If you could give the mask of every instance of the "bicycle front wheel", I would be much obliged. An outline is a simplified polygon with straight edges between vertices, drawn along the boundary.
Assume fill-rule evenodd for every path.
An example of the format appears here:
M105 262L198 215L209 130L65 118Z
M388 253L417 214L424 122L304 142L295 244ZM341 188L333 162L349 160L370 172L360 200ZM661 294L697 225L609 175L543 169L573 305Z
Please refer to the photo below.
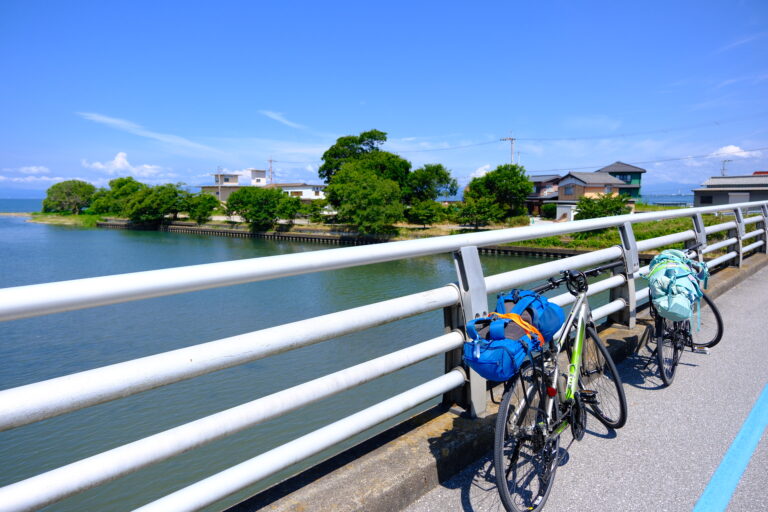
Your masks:
M627 416L627 404L622 382L620 378L614 362L607 349L598 336L593 327L588 327L582 353L582 365L579 383L582 390L590 390L595 392L595 398L587 403L594 416L606 426L615 429L621 428L626 422Z
M691 327L691 336L694 349L699 348L709 348L718 344L722 338L723 332L723 321L719 310L711 299L705 293L700 303L700 312L698 312L690 319Z
M656 332L655 337L657 346L656 350L657 362L661 378L665 386L671 385L674 379L677 365L683 347L679 339L679 334L675 328L674 322L659 315L656 318Z
M539 371L532 364L526 364L514 378L510 387L505 393L499 408L495 429L494 452L494 467L499 495L506 510L511 512L538 511L543 508L552 487L558 463L559 436L547 441L548 433L545 407L546 403L546 386Z

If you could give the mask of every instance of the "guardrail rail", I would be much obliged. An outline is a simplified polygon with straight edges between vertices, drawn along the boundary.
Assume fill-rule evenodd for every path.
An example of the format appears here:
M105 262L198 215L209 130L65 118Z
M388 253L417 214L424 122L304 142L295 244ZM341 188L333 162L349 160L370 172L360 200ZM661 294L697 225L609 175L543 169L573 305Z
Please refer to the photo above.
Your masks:
M640 267L638 253L678 243L700 243L699 257L721 249L726 253L707 261L710 266L741 265L745 257L755 251L766 252L768 201L636 214L391 243L360 246L8 288L0 290L0 322L231 285L429 255L452 253L458 282L434 289L355 308L0 391L0 431L8 430L114 400L431 311L443 309L445 324L434 336L406 348L150 436L0 488L0 511L34 510L177 455L440 354L446 355L446 373L361 411L170 494L139 509L147 511L196 510L216 502L283 469L437 396L449 396L476 416L486 411L486 381L462 366L460 349L465 339L463 327L467 319L488 313L488 295L551 277L561 271L621 260L613 276L591 285L589 294L611 290L608 303L593 310L594 319L608 318L612 321L634 327L638 305L647 299L648 289L639 289L637 279L648 267ZM477 247L606 228L619 229L621 245L484 277ZM690 217L692 229L637 242L632 228L635 223ZM724 212L733 219L705 227L702 214ZM726 240L707 245L708 236L726 230ZM565 307L574 298L568 292L551 299Z

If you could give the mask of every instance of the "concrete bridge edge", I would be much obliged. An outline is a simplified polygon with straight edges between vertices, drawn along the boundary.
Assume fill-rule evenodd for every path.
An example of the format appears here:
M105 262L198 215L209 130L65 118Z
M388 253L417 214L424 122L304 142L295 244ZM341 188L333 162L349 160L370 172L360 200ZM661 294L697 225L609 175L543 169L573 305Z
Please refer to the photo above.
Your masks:
M496 406L492 403L483 418L468 419L461 409L436 406L380 434L262 492L231 508L227 512L242 512L259 510L273 512L302 512L316 510L383 512L402 509L486 454L492 449ZM647 309L638 315L638 326L633 329L609 326L599 333L618 363L633 353L646 335L649 322ZM706 293L714 299L768 265L768 255L757 253L744 260L742 268L727 267L713 275ZM495 398L501 398L498 390ZM489 485L495 485L490 478Z

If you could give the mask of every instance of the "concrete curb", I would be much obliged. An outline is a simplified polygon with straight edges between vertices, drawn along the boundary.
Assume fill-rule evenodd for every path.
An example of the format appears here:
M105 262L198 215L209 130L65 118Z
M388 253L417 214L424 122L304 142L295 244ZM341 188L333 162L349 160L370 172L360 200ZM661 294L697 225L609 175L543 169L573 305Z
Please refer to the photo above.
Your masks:
M303 512L313 510L382 512L402 509L428 491L456 474L462 469L488 453L493 444L493 434L497 406L491 401L484 417L476 419L465 418L460 410L437 406L379 435L261 493L230 509L231 512L261 510L273 512ZM650 320L646 309L638 317L638 325L633 329L611 327L601 330L601 336L617 362L624 359L634 352L650 333ZM742 268L729 267L720 270L712 277L707 293L713 299L768 265L768 254L756 254L744 260Z

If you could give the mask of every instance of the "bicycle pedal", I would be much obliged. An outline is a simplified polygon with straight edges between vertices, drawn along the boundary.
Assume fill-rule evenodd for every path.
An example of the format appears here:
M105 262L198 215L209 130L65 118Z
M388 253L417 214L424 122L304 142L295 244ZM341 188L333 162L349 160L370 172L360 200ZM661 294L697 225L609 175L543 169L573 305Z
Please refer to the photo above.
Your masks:
M701 354L709 355L711 353L710 352L709 348L703 347L696 347L698 348L693 348L692 350L694 353Z
M581 390L579 393L581 400L584 404L596 405L598 404L597 397L597 392L593 390Z

